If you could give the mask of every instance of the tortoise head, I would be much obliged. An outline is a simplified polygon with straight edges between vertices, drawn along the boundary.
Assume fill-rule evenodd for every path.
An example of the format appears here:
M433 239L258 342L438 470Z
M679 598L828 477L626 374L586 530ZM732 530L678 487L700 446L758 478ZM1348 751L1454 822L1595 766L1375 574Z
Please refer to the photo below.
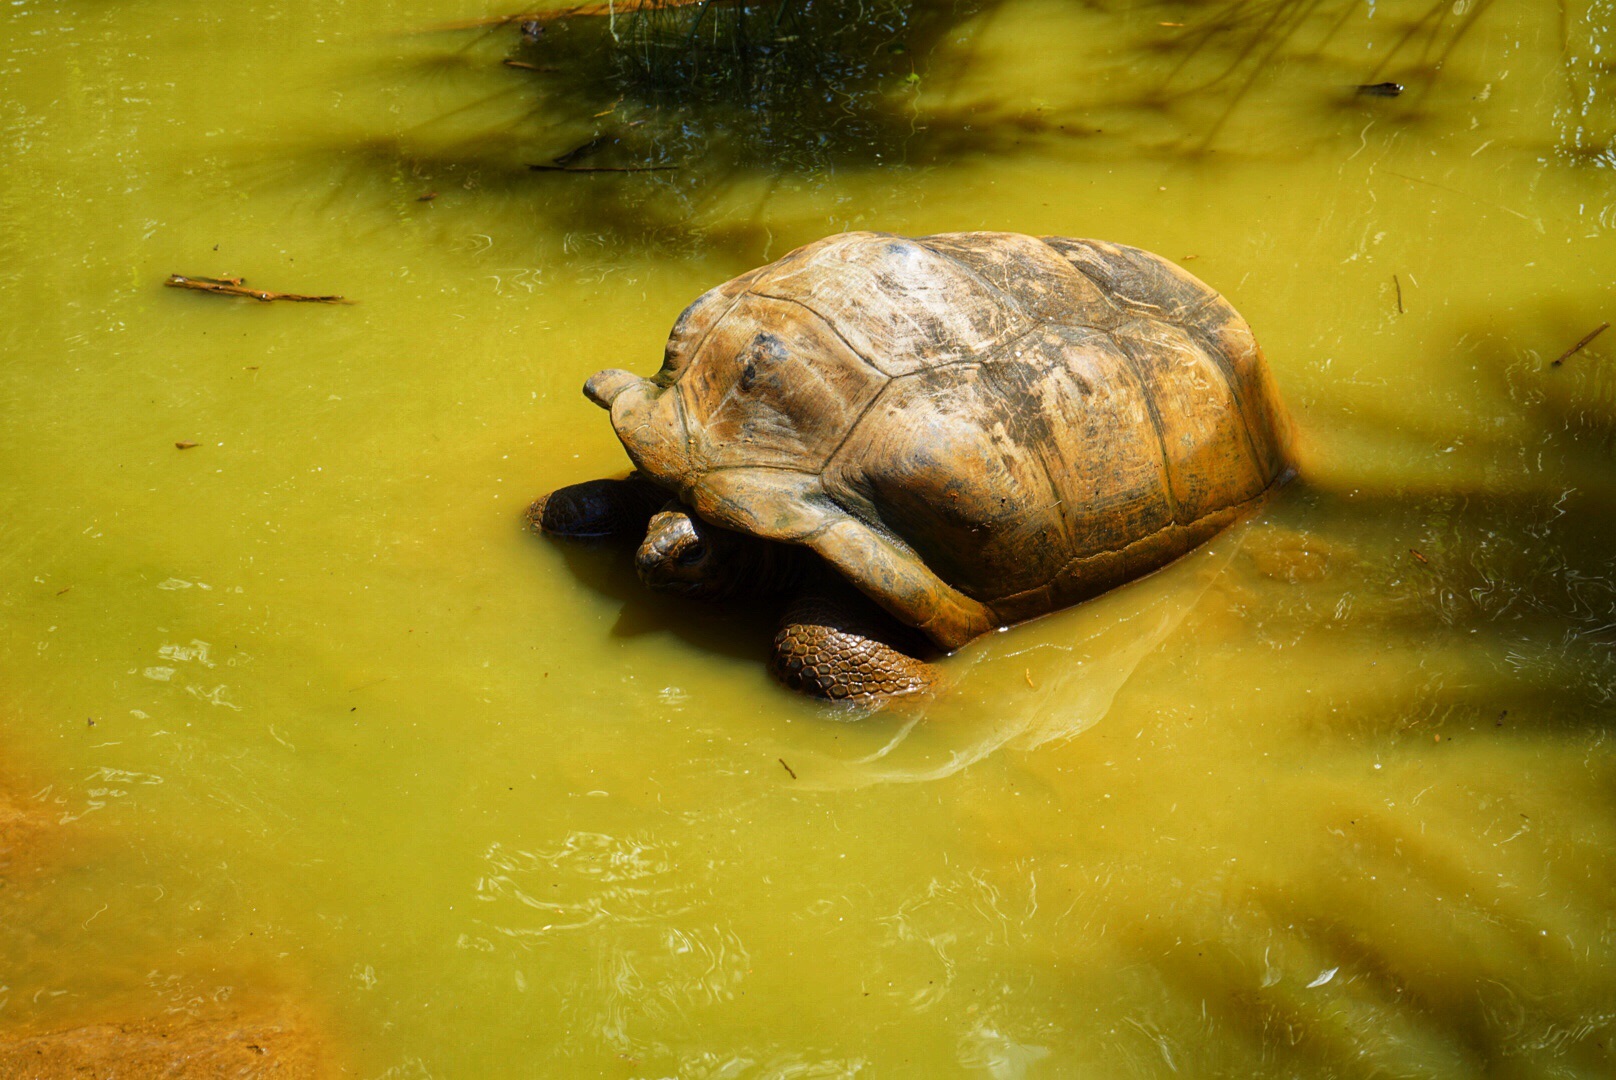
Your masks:
M645 537L636 554L636 568L641 579L649 588L705 600L716 600L732 595L744 586L750 563L743 551L745 540L739 534L707 524L679 503L671 503L651 519Z
M679 405L679 394L663 381L642 378L622 370L610 369L598 373L587 381L583 391L590 400L610 412L612 425L637 468L648 477L670 490L679 491L690 468L686 429Z

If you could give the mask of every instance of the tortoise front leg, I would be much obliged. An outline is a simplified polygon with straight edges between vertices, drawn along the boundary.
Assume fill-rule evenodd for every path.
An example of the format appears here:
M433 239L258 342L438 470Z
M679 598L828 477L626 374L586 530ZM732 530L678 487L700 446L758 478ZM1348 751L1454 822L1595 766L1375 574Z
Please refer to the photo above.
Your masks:
M668 502L668 494L636 473L624 479L599 479L563 487L535 501L526 512L527 523L534 531L572 537L629 537L638 539L644 535L650 518Z
M805 591L788 607L773 643L771 670L788 687L816 697L867 704L933 689L940 679L934 667L910 654L924 649L917 634L898 623L861 594L845 586L822 586Z

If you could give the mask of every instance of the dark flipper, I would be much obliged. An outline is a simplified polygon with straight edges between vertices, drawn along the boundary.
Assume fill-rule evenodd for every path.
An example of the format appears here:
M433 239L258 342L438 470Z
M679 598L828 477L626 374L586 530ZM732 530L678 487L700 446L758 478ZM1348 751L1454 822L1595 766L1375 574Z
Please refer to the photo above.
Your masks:
M535 501L527 510L526 521L535 531L573 537L623 537L637 539L643 536L650 518L667 503L669 496L665 491L636 474L624 479L599 479L563 487Z
M896 622L858 592L843 586L814 589L799 596L786 611L774 641L771 669L786 686L815 697L867 703L933 689L939 680L935 668L914 656L925 648L918 634Z

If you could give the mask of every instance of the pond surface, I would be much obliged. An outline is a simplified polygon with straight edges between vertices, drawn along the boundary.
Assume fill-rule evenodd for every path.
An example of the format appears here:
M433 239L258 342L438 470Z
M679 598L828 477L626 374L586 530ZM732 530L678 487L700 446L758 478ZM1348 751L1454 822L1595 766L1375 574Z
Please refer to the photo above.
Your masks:
M110 1003L159 1012L273 983L326 1016L333 1053L355 1077L1594 1076L1616 1071L1616 332L1566 352L1616 313L1616 7L1607 0L1533 4L1388 2L872 4L832 41L825 8L712 19L656 47L725 42L825 34L826 80L788 70L699 85L687 53L670 70L634 61L634 23L432 29L499 13L458 2L252 5L15 0L0 31L0 760L59 826L66 854L33 888L0 890L0 1027L71 1027ZM600 367L654 371L673 317L702 290L824 233L1010 230L1106 238L1162 252L1225 293L1254 326L1297 427L1301 478L1251 520L1163 572L1087 605L974 643L942 664L951 689L935 701L864 717L791 697L764 673L771 609L696 609L642 592L623 550L561 547L523 533L522 509L544 490L627 468L604 417L577 390ZM162 288L173 271L353 299L354 305L266 304ZM562 174L525 167L560 162L657 171Z

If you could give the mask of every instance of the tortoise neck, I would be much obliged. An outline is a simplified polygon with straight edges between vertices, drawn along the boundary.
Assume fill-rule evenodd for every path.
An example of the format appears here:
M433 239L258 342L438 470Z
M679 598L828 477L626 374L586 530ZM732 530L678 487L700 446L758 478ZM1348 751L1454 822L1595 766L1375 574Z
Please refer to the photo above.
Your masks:
M819 560L809 549L794 545L779 543L752 537L743 537L730 557L735 563L734 572L728 575L729 587L724 593L724 597L766 597L790 591L809 578L816 568Z

